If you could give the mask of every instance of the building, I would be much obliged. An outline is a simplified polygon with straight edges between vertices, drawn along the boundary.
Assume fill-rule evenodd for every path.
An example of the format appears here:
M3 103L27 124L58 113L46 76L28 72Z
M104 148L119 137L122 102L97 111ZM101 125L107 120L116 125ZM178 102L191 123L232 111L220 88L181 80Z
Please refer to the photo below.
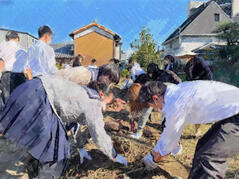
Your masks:
M17 32L20 38L20 40L19 44L22 49L27 50L31 45L35 44L38 40L39 39L34 36L26 32L22 32L14 30L7 29L1 28L0 29L0 42L5 41L5 37L8 31L13 31Z
M121 45L122 45L120 36L117 34L108 29L101 25L95 22L92 23L77 30L69 34L72 38L74 41L74 54L75 56L79 54L83 55L83 60L82 64L87 67L91 62L92 58L97 60L96 65L99 66L105 64L107 64L111 58L114 58L121 59Z
M231 21L239 14L239 0L210 0L207 2L190 1L188 7L188 16L186 20L162 43L165 49L165 55L171 55L185 60L182 61L186 62L189 56L195 56L199 52L203 51L204 49L208 49L220 46L226 45L226 42L216 38L217 34L213 33L213 32L220 22Z
M74 43L72 42L66 42L68 43L63 43L51 44L51 47L54 49L56 58L56 62L60 64L60 65L65 64L69 64L71 65L73 61L74 57Z

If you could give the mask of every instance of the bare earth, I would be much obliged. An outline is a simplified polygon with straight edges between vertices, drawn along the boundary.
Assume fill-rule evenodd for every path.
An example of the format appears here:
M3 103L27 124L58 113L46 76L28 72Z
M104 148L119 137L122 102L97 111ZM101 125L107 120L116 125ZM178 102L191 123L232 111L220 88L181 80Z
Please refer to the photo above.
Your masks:
M169 156L160 163L158 169L151 171L145 171L141 161L144 156L150 152L160 136L161 132L161 125L160 114L155 112L152 115L152 120L147 123L143 137L139 140L135 140L128 137L130 135L129 130L129 124L127 115L125 113L107 112L105 115L105 122L114 121L117 119L122 119L121 131L110 131L109 133L112 137L116 151L126 158L129 163L129 167L125 167L110 160L103 154L102 154L91 140L86 146L87 151L89 152L93 159L92 161L85 160L81 166L79 162L80 161L79 154L75 152L72 156L67 170L66 177L61 178L73 178L91 179L95 178L100 179L126 179L130 178L135 179L147 179L151 178L156 179L169 179L174 177L172 176L179 176L186 179L190 170L195 149L198 138L194 137L194 126L189 126L185 129L181 138L181 142L183 146L183 154L176 156ZM230 160L226 178L239 179L239 155L237 158ZM27 179L28 177L26 173L22 172L18 172L18 168L22 165L18 162L14 167L7 170L7 174L0 174L0 178L21 178ZM4 148L4 139L0 135L0 155ZM210 125L203 125L200 129L205 133L210 127ZM0 164L0 169L6 164L3 160Z
M120 132L109 132L113 139L116 150L128 160L130 166L126 167L112 162L104 155L99 151L92 141L89 142L86 147L93 159L92 161L85 161L81 166L79 163L79 156L76 152L71 159L69 168L66 178L84 178L115 179L127 179L125 178L146 179L150 178L157 179L172 178L175 176L179 176L186 179L189 173L191 167L195 149L198 139L194 135L194 126L189 126L185 129L181 138L181 142L183 146L183 154L176 156L169 156L159 164L159 168L152 171L145 171L141 161L144 156L150 152L160 136L161 132L160 127L161 122L159 113L154 112L152 115L152 121L148 122L143 137L139 140L135 140L128 137L130 133L128 131L129 127L129 123L126 115L113 112L109 112L105 118L105 121L113 121L120 118L123 120ZM237 158L230 160L229 167L227 173L226 178L239 178L239 155ZM202 125L200 129L204 133L209 129L211 125Z

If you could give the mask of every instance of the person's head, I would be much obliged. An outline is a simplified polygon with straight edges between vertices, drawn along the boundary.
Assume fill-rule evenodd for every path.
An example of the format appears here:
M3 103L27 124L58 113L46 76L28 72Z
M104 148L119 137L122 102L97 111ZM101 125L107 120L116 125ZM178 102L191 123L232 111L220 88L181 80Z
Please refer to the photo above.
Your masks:
M43 25L45 26L41 26L38 30L38 33L39 39L48 44L50 44L51 40L52 40L53 32L49 26Z
M152 77L157 76L158 72L159 72L159 68L157 64L153 63L150 63L147 68L147 74L150 78L154 78Z
M132 65L134 64L134 61L131 57L128 61L129 64Z
M143 103L147 103L147 104L155 109L162 109L164 102L164 95L166 91L167 87L166 85L161 82L157 81L149 81L151 82L147 82L140 90L140 93L138 98L137 101Z
M119 64L121 62L117 59L115 58L111 58L113 59L110 59L109 63L112 64Z
M5 37L6 41L15 41L17 44L20 40L20 38L17 32L12 31L8 31Z
M119 82L120 78L120 70L118 65L116 64L106 64L108 65L104 65L99 68L99 71L97 81L101 83L104 83L108 85L112 83L116 83L117 84Z
M93 64L97 63L96 62L96 59L92 59L91 62Z
M73 65L72 66L74 67L81 66L82 59L83 59L81 55L80 54L78 55L74 58Z
M165 62L168 64L174 63L175 61L174 57L170 55L166 55L164 58Z
M105 105L110 104L114 101L114 95L112 90L111 85L108 85L104 83L101 83L97 81L93 81L88 84L88 87L97 91L101 99L101 100Z

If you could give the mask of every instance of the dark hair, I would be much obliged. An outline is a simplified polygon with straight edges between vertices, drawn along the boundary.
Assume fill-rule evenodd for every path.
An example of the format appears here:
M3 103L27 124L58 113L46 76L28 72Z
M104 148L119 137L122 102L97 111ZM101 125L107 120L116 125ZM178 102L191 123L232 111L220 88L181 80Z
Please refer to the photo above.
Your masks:
M93 89L99 93L101 91L106 95L110 94L111 92L112 94L112 89L107 84L98 82L97 81L93 81L89 83L88 86L89 88Z
M92 59L91 62L91 63L95 63L96 61L96 59Z
M131 58L128 60L129 65L130 64L135 61Z
M20 40L18 33L14 31L8 31L5 37L6 41L8 41L12 39L19 39Z
M147 68L147 73L153 73L154 75L154 73L159 71L159 69L158 65L154 63L150 63Z
M38 32L39 39L40 38L43 36L45 35L43 34L48 34L52 35L53 33L53 32L49 26L44 25L44 26L39 27Z
M98 80L100 76L105 75L103 76L108 76L110 81L112 82L110 83L117 83L115 84L119 83L120 77L120 72L119 65L115 64L106 64L108 65L104 65L99 68L98 78Z
M144 86L143 85L140 91L140 94L138 98L137 102L146 103L153 102L152 96L154 95L161 96L165 94L167 87L166 85L159 81L151 81L147 82Z
M174 57L170 55L166 55L164 58L164 59L168 59L172 62L176 62L175 61Z
M119 64L120 62L121 61L115 58L111 58L113 59L110 59L109 63L110 61L110 63Z
M80 54L76 56L73 62L72 68L73 67L81 66L81 64L80 60L82 57Z

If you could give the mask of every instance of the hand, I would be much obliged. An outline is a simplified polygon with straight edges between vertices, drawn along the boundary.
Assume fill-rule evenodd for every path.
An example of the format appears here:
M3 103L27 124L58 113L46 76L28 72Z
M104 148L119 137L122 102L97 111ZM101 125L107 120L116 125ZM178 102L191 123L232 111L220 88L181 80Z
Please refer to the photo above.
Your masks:
M115 162L117 162L124 165L124 166L128 166L127 160L123 157L120 155L118 153L115 159Z
M153 161L153 155L152 157L151 153L147 155L143 158L143 163L144 163L147 170L152 170L158 167L157 165L158 164Z
M89 160L92 160L91 156L89 155L87 151L83 148L81 149L77 149L78 153L79 151L80 157L80 163L81 165L84 161L84 157L85 158Z
M27 68L25 71L27 79L30 80L32 79L32 73L31 68Z

